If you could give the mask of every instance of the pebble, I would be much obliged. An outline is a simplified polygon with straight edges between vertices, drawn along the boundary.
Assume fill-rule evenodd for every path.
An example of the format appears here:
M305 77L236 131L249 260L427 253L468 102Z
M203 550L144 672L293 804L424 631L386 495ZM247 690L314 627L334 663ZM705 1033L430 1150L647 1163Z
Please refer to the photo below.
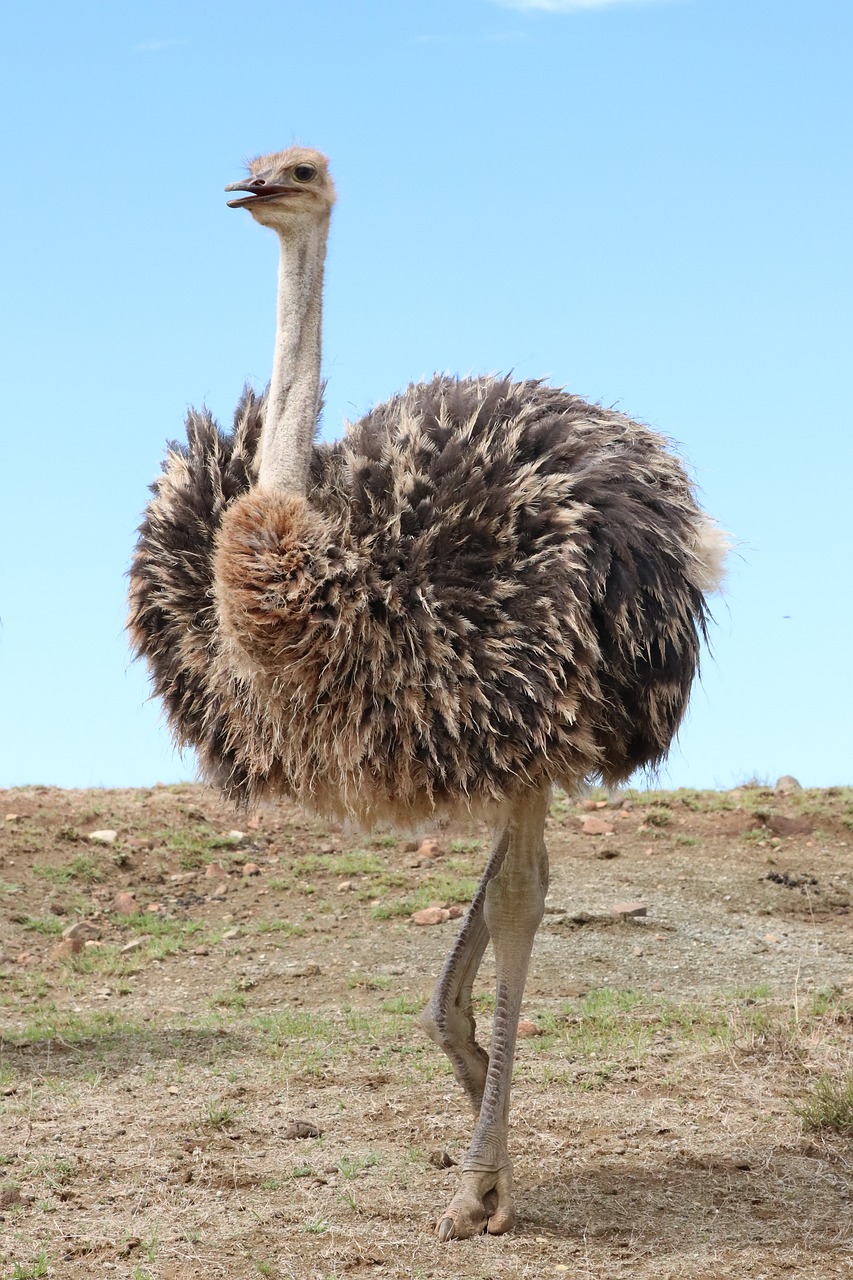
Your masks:
M445 851L437 839L428 837L423 839L415 852L416 857L430 860L439 857L444 856Z
M228 877L228 872L222 864L214 862L207 865L205 869L205 878L209 879L220 878Z
M130 915L135 914L138 910L135 893L128 891L117 893L113 901L113 909L121 914Z
M5 821L10 822L16 822L20 820L21 815L14 813L7 813L5 816Z
M53 947L50 952L50 957L52 961L58 961L70 958L84 950L84 941L82 937L76 937L69 937L60 942Z
M647 905L638 901L631 902L619 903L612 908L612 914L624 918L630 918L645 917L647 914Z
M412 913L411 919L414 924L420 926L437 925L445 922L451 918L449 910L444 908L431 906Z
M261 870L257 863L252 862L248 862L244 865L242 873L244 877L249 877L261 875Z
M243 930L239 927L234 927L225 931L222 936L223 940L231 940L242 936Z
M92 924L87 921L80 920L75 922L64 929L61 935L63 939L75 938L88 939L94 938L97 934L97 930Z
M774 788L775 792L782 794L798 791L802 789L801 785L796 778L790 775L783 775L777 781Z
M149 940L149 935L140 935L140 936L128 942L119 949L119 954L127 954L139 949Z
M104 829L91 832L88 837L90 841L109 845L113 844L117 838L117 832L114 830Z
M337 886L337 893L343 893L351 891L353 887L352 881L346 880L340 882Z
M302 1120L293 1120L289 1124L282 1136L286 1140L317 1138L323 1136L323 1131L315 1125L310 1122Z
M241 841L246 838L246 833L236 829L232 829L227 834L228 838L235 841Z
M589 816L581 820L581 830L583 834L590 835L609 835L614 833L615 829L613 824L610 820L606 820L599 817Z

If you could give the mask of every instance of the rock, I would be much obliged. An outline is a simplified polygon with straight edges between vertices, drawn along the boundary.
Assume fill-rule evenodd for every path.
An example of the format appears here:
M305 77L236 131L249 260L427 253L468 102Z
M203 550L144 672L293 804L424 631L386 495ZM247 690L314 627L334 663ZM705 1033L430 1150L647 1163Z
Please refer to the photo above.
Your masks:
M84 939L81 937L68 937L53 947L50 952L50 959L55 962L71 958L84 950Z
M163 913L165 909L163 904L158 902L149 902L145 909L146 913L155 914L159 914Z
M802 789L801 785L796 778L790 775L783 775L777 781L774 788L775 792L782 794L798 791Z
M612 821L593 816L585 817L581 822L581 830L583 834L590 835L608 835L613 834L615 830Z
M447 1169L455 1166L457 1162L453 1159L446 1150L434 1150L428 1157L429 1164L438 1169Z
M315 1125L309 1122L301 1120L293 1120L289 1124L282 1136L286 1140L306 1139L313 1138L319 1138L323 1136L323 1131Z
M121 947L119 951L120 955L128 954L141 948L150 940L148 935L142 935L130 941Z
M196 873L191 871L186 872L176 873L169 875L169 882L176 884L187 884L193 882L196 878Z
M229 873L223 865L219 863L214 862L207 865L205 869L205 878L210 879L223 878L227 877Z
M255 862L248 862L244 865L242 873L244 877L249 877L258 876L262 873L260 867Z
M439 907L428 907L412 913L411 919L414 924L420 926L436 925L445 922L450 919L449 910Z
M84 941L84 950L97 950L104 949L106 945L102 940L88 939Z
M647 905L638 901L621 903L613 907L612 914L623 918L632 918L645 917L647 914Z
M20 820L21 815L14 813L7 813L5 816L5 821L12 823L16 822Z
M80 920L66 927L62 932L62 939L74 938L91 939L97 936L98 930L88 921Z
M445 850L435 838L427 838L423 839L415 852L418 859L433 859L439 857L444 856Z
M353 887L352 881L347 880L340 882L337 886L337 893L345 893L351 891Z
M113 901L113 909L121 914L130 915L137 914L138 908L135 893L128 891L118 892Z
M283 976L291 979L321 976L321 971L320 966L315 962L305 962L307 963L288 965Z
M227 834L228 838L237 842L244 840L246 837L246 833L236 829L232 829Z
M241 936L243 932L240 927L234 927L225 931L222 936L222 940L232 940Z
M534 1022L527 1020L520 1020L518 1024L517 1034L519 1039L535 1037L542 1034Z
M456 919L460 918L465 914L464 909L460 904L452 904L447 909L449 919Z
M110 845L116 841L118 833L114 830L105 829L99 830L89 833L88 838L91 842L100 843Z

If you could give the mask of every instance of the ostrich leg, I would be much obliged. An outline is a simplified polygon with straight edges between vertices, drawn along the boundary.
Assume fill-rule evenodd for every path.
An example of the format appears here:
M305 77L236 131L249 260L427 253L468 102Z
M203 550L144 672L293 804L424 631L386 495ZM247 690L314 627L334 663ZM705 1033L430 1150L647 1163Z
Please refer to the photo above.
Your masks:
M480 1112L489 1061L488 1055L475 1039L476 1026L471 1001L473 983L489 939L489 933L484 917L484 907L488 885L504 861L509 844L509 833L504 829L497 837L491 854L459 933L446 961L432 996L420 1017L421 1026L450 1059L456 1079L466 1091L476 1113Z
M544 842L544 826L550 800L550 788L519 798L514 807L479 888L484 889L481 924L476 917L468 947L461 947L465 960L457 961L460 978L455 985L462 999L472 961L480 959L485 946L480 929L484 926L492 940L496 965L496 1002L491 1046L478 1121L462 1167L461 1185L438 1224L438 1239L465 1238L485 1230L496 1235L512 1229L516 1219L512 1196L512 1169L507 1150L509 1103L519 1015L534 938L543 914L548 875L547 853ZM490 867L503 846L505 852L489 876ZM472 1030L469 1045L474 1046Z

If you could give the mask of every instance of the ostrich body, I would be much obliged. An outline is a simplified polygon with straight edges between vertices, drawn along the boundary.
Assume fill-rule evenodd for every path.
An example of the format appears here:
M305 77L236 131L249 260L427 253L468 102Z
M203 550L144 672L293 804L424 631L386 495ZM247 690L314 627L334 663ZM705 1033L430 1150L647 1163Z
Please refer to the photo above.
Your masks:
M319 407L323 262L334 191L324 156L299 147L251 162L249 180L226 189L247 193L232 202L278 233L281 251L275 365L266 402L245 391L229 435L206 412L189 411L186 445L172 445L145 515L131 571L130 633L137 653L145 656L177 741L196 749L204 776L241 804L285 795L322 814L405 826L436 815L467 811L490 820L494 849L421 1023L446 1054L478 1117L457 1192L438 1222L439 1239L510 1230L515 1221L506 1132L517 1025L534 935L542 917L549 870L543 834L552 783L574 792L590 776L613 785L664 759L685 709L706 621L705 594L718 584L725 546L721 533L697 505L683 467L659 435L621 415L531 380L436 377L373 409L334 445L312 443ZM471 987L490 939L496 961L496 1002L490 1054L476 1042Z

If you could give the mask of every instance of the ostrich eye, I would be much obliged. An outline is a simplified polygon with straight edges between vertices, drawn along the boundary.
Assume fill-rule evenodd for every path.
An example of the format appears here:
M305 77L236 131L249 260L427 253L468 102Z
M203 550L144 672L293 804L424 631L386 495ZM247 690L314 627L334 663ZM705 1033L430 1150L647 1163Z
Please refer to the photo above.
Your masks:
M299 164L294 168L293 173L297 181L302 182L307 182L316 176L317 171L316 167L310 164Z

